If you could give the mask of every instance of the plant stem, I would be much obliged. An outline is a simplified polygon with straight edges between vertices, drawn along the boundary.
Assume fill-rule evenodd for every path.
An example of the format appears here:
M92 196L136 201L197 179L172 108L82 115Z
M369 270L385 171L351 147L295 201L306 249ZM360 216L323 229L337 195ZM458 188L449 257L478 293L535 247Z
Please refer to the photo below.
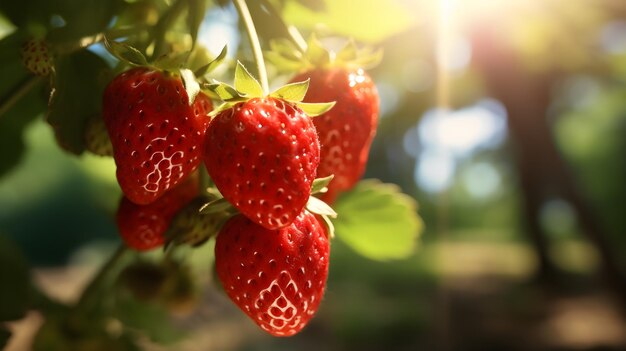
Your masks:
M54 46L54 50L56 54L64 55L69 54L84 48L103 41L105 36L110 40L135 35L139 32L151 28L146 25L140 25L136 26L129 26L118 28L113 28L105 32L103 32L93 35L80 38L76 41L65 43L59 43Z
M238 12L240 18L243 22L253 51L253 55L257 66L259 80L263 89L266 94L269 92L269 87L266 69L259 39L255 27L245 0L232 0Z
M74 310L78 312L83 312L91 307L94 298L97 297L99 291L117 268L122 259L128 251L127 247L122 244L105 263L100 269L96 275L84 290L79 300L75 306Z
M8 96L8 98L0 103L0 118L7 112L21 99L27 94L36 86L42 81L42 77L36 76L34 75L29 77L21 83L17 89L13 90L12 94Z

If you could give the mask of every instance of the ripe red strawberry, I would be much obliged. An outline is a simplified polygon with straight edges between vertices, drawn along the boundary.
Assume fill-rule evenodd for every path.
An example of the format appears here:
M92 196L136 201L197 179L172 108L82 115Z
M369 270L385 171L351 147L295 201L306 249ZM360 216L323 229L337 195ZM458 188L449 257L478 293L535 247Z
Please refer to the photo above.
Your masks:
M232 301L263 329L274 336L290 336L300 331L308 322L317 310L323 295L328 273L329 253L330 247L325 227L310 213L302 211L291 225L277 230L269 230L254 223L242 215L238 215L230 219L221 230L216 240L215 253L216 272L225 290Z
M36 39L30 39L23 44L20 50L21 57L23 63L30 72L38 76L46 76L50 74L53 66L53 61L47 45L45 41Z
M198 195L199 189L199 180L197 175L193 174L182 183L168 191L156 201L147 205L137 205L124 196L121 201L117 213L117 224L122 238L127 246L138 251L144 251L159 247L164 243L164 235L177 212L190 202Z
M212 108L212 103L206 95L199 93L193 104L189 107L187 94L180 78L157 70L139 67L129 70L117 76L106 88L103 100L103 117L112 142L117 170L117 179L125 195L135 204L147 204L156 200L172 187L179 183L196 168L200 161L201 147L209 120L208 114Z
M266 97L250 99L222 112L215 117L208 127L204 152L204 161L209 173L223 196L243 214L255 222L269 229L276 229L289 225L304 208L308 200L312 183L315 178L319 160L320 147L316 132L310 117L294 104L276 98Z
M334 174L334 178L328 187L328 192L321 197L325 202L332 203L340 192L347 190L356 184L363 174L367 160L370 146L376 131L379 109L379 98L375 85L371 79L362 69L352 70L337 67L328 69L317 69L303 73L293 78L293 82L301 81L310 78L310 84L304 102L336 101L336 105L329 111L312 119L318 132L321 146L321 159L317 177L324 177Z

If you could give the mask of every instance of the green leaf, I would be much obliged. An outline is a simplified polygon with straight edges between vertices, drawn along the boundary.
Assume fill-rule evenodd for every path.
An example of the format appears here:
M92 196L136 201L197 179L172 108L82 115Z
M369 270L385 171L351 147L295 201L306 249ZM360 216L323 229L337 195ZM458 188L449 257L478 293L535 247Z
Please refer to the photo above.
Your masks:
M303 55L293 43L289 40L284 38L274 39L270 41L270 47L272 52L275 52L288 59L296 61L300 61L303 59Z
M300 102L295 104L306 113L309 117L313 117L321 115L329 111L335 104L335 102L319 103L304 103Z
M209 186L206 190L206 194L205 194L211 201L214 200L218 199L223 198L223 196L219 190L218 188L213 185L211 186Z
M49 16L57 15L65 21L65 25L51 29L47 37L51 42L66 43L80 40L81 38L103 32L107 29L116 13L119 8L119 3L115 1L87 0L76 1L72 0L56 0L54 1L46 1L50 4L51 12ZM27 12L29 12L34 4L29 4ZM48 17L48 24L51 18Z
M217 82L219 83L215 83L204 85L203 88L209 90L215 94L220 99L227 102L232 101L241 101L245 100L246 96L245 94L242 94L233 87L227 84L222 82Z
M188 0L188 4L187 25L189 29L189 33L192 39L192 48L195 47L198 31L199 28L204 18L207 4L206 0Z
M328 215L321 215L322 218L326 227L328 235L329 238L332 239L335 237L335 229L334 225Z
M2 0L0 4L0 11L4 17L8 18L18 27L32 31L34 27L38 27L35 31L47 31L47 39L53 42L67 42L76 41L83 37L102 32L110 23L115 11L119 9L119 1L85 0L78 1L74 0L30 0L26 2ZM58 27L51 27L51 16L57 16L63 19L65 25Z
M360 41L374 43L379 42L396 34L404 31L415 25L416 20L415 12L409 8L408 2L398 1L363 0L357 2L353 0L328 0L326 4L326 9L322 12L313 11L296 1L288 1L283 11L283 19L288 23L297 23L299 28L314 30L321 23L333 33L343 36L355 38Z
M264 54L265 58L272 64L281 72L287 72L291 73L299 70L306 65L300 60L295 60L287 58L274 51L266 51Z
M164 344L172 344L182 339L187 335L183 330L178 328L174 324L165 308L153 303L142 302L129 298L119 299L116 308L116 316L125 326L139 330L154 342Z
M190 107L194 102L196 97L200 91L200 86L196 79L195 75L191 70L187 69L181 69L180 72L183 84L188 96L188 103Z
M270 96L280 98L290 102L299 102L303 100L309 87L310 79L305 80L307 81L297 82L291 83L283 86L271 93Z
M148 65L147 59L140 51L133 47L129 45L122 43L114 41L110 41L105 36L104 41L105 46L110 53L121 61L129 63L133 65L142 66Z
M0 40L0 90L0 104L5 111L0 116L0 176L4 175L20 162L25 150L25 146L22 135L27 126L38 116L43 115L47 107L47 96L44 86L45 79L35 77L29 73L21 62L19 51L23 39L18 31ZM5 105L18 91L29 85L31 89L11 106Z
M232 208L232 206L225 198L222 198L215 200L205 204L201 207L200 206L199 212L202 214L209 214L217 212L220 212L228 210Z
M311 189L311 194L313 194L323 192L330 183L334 177L334 175L330 175L330 176L315 179L313 182Z
M209 118L210 116L212 118L216 116L220 113L229 109L236 105L236 103L234 102L224 102L217 107L212 110L209 114Z
M225 45L218 56L213 60L207 64L201 67L194 72L196 76L201 77L215 69L218 65L222 63L225 58L227 54L227 46Z
M339 215L338 219L334 222L337 236L357 252L368 258L378 260L385 260L406 258L414 252L417 238L423 230L423 223L416 210L417 206L415 200L407 195L402 193L396 185L382 183L377 180L363 180L349 192L342 195L334 205Z
M371 68L378 65L382 60L383 56L383 52L382 48L372 52L359 52L354 62L358 67L366 69Z
M245 94L250 97L260 97L264 96L264 92L260 84L249 72L243 65L242 63L238 61L235 71L234 88L239 92Z
M206 205L207 201L207 197L198 197L190 203L176 214L170 226L164 235L165 241L165 249L171 245L177 246L185 244L193 247L197 247L205 243L209 239L217 234L224 222L230 217L231 213L222 211L207 213L200 213L200 209Z
M70 55L60 57L56 62L56 75L54 83L55 88L50 100L49 111L47 118L49 123L54 129L58 143L66 150L79 155L85 148L84 134L87 122L92 116L101 114L101 98L105 87L112 75L111 69L101 57L87 50L81 50Z
M155 60L153 64L154 66L163 70L170 71L175 71L179 70L184 66L190 55L190 51L182 52L174 53L174 52L162 55Z
M337 214L330 206L323 201L315 197L310 196L308 201L306 205L306 209L311 212L316 214L330 216L328 217L336 218Z
M350 61L356 59L357 55L358 49L355 42L352 38L350 38L343 48L337 53L337 60Z
M5 236L0 235L0 286L3 286L0 290L0 322L16 320L22 318L31 305L33 296L30 284L30 277L29 268L26 260L17 246Z
M331 61L331 57L330 53L322 44L313 33L308 41L308 46L306 54L306 57L310 63L317 67L322 67L329 64Z
M24 26L28 23L38 23L41 25L48 20L51 14L50 1L46 0L30 0L28 4L28 9L26 12L24 6L25 4L18 1L0 1L0 11L4 17L5 17L18 27Z
M296 0L297 2L306 7L312 10L317 12L326 10L327 8L326 2L330 0Z

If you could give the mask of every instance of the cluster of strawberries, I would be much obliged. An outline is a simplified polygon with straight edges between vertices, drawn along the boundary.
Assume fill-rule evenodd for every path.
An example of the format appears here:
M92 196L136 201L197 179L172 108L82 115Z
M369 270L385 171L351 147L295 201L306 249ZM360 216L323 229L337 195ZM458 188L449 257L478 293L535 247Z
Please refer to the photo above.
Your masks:
M272 335L289 336L299 332L313 316L322 298L328 273L329 255L329 233L324 221L307 209L315 179L335 175L320 198L331 204L340 193L352 187L362 175L376 127L378 114L378 96L373 82L363 70L340 67L313 68L293 78L293 82L305 81L309 87L304 103L337 102L333 108L313 118L288 94L253 95L244 94L215 110L211 99L201 91L190 98L179 75L149 67L136 67L120 74L106 88L103 99L103 118L112 144L119 185L125 195L120 204L117 219L122 238L129 247L142 251L162 246L173 218L194 199L203 194L196 168L203 162L222 199L237 211L219 229L215 246L216 271L228 296L257 324ZM212 215L195 213L199 217Z

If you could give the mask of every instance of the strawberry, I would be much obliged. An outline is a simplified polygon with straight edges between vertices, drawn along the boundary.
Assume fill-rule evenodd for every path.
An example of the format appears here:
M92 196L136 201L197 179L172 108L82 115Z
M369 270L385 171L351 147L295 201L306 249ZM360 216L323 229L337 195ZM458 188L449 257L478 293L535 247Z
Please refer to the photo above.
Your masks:
M26 68L32 73L38 76L48 76L52 70L53 64L53 60L48 47L45 41L37 39L30 39L23 44L20 50L22 61Z
M206 95L199 93L191 107L188 103L188 96L179 77L162 71L139 66L117 76L106 88L103 99L103 116L113 146L114 156L117 167L117 179L126 197L132 202L142 205L153 202L181 181L196 168L200 161L200 153L205 131L209 121L208 114L212 108L212 103Z
M317 310L323 295L328 274L329 254L330 247L325 227L310 213L303 211L295 219L291 225L277 230L270 230L258 225L242 215L233 216L223 227L217 237L215 249L215 261L217 275L230 299L264 330L275 336L290 336L300 331L308 322Z
M101 156L113 156L113 148L104 122L101 116L94 116L88 120L85 132L85 146L87 150L96 155Z
M328 186L328 191L321 198L331 204L338 194L353 187L363 174L367 161L370 146L375 134L379 110L379 98L375 85L369 76L361 69L351 69L336 67L334 68L309 70L293 78L294 82L310 78L310 86L304 101L309 102L336 101L334 108L327 112L317 117L313 121L318 132L321 146L320 163L318 170L318 177L324 177L334 174L333 180Z
M207 169L215 184L225 198L244 215L256 223L268 229L276 229L290 225L306 205L319 162L320 148L316 131L310 118L294 103L270 96L254 98L234 105L218 114L212 121L207 130L204 152L204 161Z
M199 192L199 179L194 173L182 183L166 192L165 194L153 203L146 205L138 205L124 196L119 205L116 218L120 234L126 245L135 250L140 251L144 251L159 247L164 243L164 235L176 213L193 200Z

